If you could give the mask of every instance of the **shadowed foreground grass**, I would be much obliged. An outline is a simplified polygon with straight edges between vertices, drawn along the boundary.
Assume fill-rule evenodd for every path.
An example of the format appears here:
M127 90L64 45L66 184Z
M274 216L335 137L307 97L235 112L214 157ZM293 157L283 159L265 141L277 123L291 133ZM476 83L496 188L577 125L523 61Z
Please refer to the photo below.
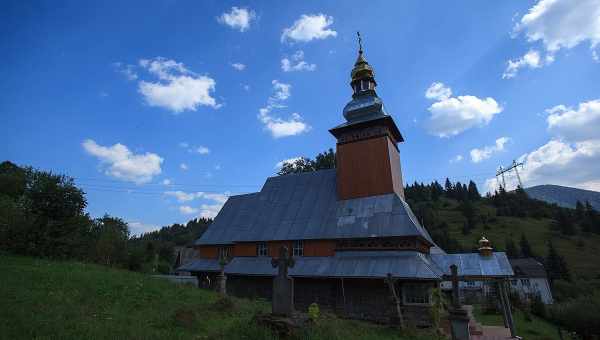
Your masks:
M274 339L273 335L266 329L257 326L250 321L255 313L268 311L270 307L267 302L259 300L233 299L233 306L220 304L215 293L188 286L179 286L141 274L94 265L72 262L59 262L21 257L0 255L0 338L9 339ZM397 330L358 321L342 320L328 315L319 320L318 324L307 329L295 336L300 339L383 339L416 340L435 339L434 335L426 332L411 330L401 334Z
M524 313L519 310L515 310L513 314L517 334L525 339L536 340L560 340L557 326L541 318L531 315L531 319L527 320ZM478 322L483 325L494 326L504 326L502 314L484 314L479 306L475 306L474 311L475 317ZM572 339L564 331L563 338L566 340Z

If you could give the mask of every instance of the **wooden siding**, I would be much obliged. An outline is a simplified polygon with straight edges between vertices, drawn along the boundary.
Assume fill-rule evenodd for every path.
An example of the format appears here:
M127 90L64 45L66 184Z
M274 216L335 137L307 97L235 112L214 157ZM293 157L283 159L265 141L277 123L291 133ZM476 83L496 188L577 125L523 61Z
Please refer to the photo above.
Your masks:
M218 258L218 251L219 247L217 246L199 246L198 248L199 254L201 258L214 258L214 259Z
M341 144L337 143L337 193L340 200L379 195L396 192L403 198L402 179L400 169L399 153L391 140L386 136L374 138Z

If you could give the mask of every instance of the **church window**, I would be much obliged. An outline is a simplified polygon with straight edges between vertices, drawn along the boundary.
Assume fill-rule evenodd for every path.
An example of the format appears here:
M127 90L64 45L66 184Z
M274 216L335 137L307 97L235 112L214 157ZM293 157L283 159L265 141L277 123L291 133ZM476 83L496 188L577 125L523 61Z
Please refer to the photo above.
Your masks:
M257 255L260 256L268 256L268 247L266 242L261 242L257 244Z
M303 242L302 240L298 240L293 242L293 256L304 256L304 249Z
M431 286L424 284L408 283L403 285L402 290L403 300L404 304L409 305L427 305L431 303Z

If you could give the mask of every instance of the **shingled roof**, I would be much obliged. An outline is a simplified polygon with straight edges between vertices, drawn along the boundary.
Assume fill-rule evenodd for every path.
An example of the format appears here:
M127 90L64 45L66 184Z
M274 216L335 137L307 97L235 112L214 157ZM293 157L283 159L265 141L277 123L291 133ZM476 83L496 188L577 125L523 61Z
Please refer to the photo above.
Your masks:
M199 245L231 244L235 242L254 241L359 238L402 236L419 236L433 244L431 237L416 219L407 203L394 193L339 201L336 194L336 170L332 169L305 173L287 175L268 178L260 192L230 197L206 232L194 244Z

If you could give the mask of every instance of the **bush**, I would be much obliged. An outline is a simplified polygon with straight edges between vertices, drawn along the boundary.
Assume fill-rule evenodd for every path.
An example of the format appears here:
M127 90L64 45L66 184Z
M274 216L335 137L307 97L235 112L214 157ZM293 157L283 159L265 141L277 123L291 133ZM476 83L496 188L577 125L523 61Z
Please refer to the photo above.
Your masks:
M532 314L542 318L546 318L546 307L542 300L540 295L536 294L531 300L531 304L530 306L531 312Z
M550 309L550 315L553 320L564 328L575 332L580 335L585 339L592 339L593 336L600 336L600 292L590 296L582 296L572 300L553 305Z

